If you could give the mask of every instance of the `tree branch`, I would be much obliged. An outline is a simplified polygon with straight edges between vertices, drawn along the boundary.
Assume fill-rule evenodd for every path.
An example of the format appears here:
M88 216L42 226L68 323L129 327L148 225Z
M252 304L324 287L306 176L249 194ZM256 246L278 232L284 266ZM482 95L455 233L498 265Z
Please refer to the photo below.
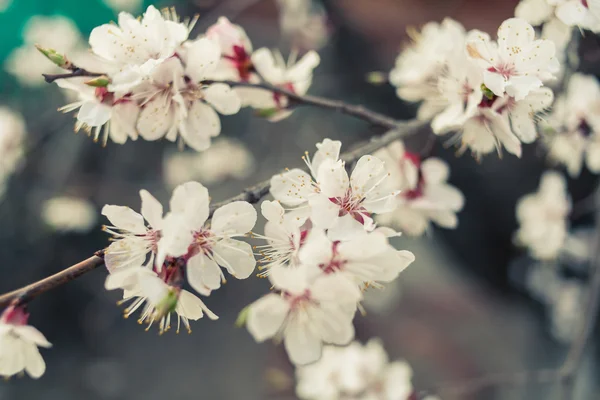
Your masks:
M56 274L22 288L0 296L0 307L6 307L14 300L27 301L47 291L71 281L103 264L104 251L99 251L93 256ZM394 124L396 129L390 131L379 137L374 137L351 151L342 154L341 158L347 162L352 162L357 160L361 157L387 145L394 141L417 133L426 126L427 122L417 121L402 122L398 121ZM244 190L240 194L218 203L213 204L210 209L210 217L216 209L226 204L236 201L246 201L253 204L258 203L261 199L269 194L270 186L270 178Z
M68 73L60 74L42 74L44 78L47 83L52 83L59 79L66 79L76 77L95 77L102 76L102 73L97 73L88 71L82 68L77 67L73 67L72 71Z
M5 294L0 296L0 308L10 305L13 301L18 299L19 302L27 302L33 298L47 291L71 281L86 273L91 271L104 264L104 251L102 250L95 253L95 255L44 279L41 280L24 287Z

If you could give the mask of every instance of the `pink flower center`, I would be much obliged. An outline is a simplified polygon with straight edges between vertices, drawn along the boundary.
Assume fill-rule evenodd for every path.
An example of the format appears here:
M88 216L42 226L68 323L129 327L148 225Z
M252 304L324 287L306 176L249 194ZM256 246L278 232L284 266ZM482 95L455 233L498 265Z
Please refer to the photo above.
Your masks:
M419 155L415 153L405 152L404 158L413 163L418 169L418 179L416 187L410 190L406 190L402 191L400 195L406 199L410 200L414 200L423 197L424 193L425 181L421 168L421 160Z
M327 263L323 263L319 264L319 268L326 274L333 273L342 270L347 262L347 260L341 258L339 253L338 248L340 241L336 241L332 244L332 248L333 254L331 260Z
M315 301L311 299L311 294L310 290L306 289L301 295L294 295L288 292L283 292L284 298L290 302L290 308L293 309L301 308L304 305Z
M251 72L255 70L252 62L250 56L243 47L238 45L233 45L233 55L226 55L222 57L230 61L234 65L238 72L241 81L247 82L249 80Z
M15 325L19 326L26 325L28 321L29 315L25 310L24 306L16 306L12 305L5 309L0 318L0 322L7 324Z
M510 64L501 64L494 67L487 68L489 72L492 72L497 73L501 75L506 79L507 79L516 74L516 71L514 65Z
M582 5L587 8L589 8L588 1L586 0L581 0Z
M283 108L285 107L282 101L285 96L279 93L273 93L273 98L278 108ZM292 93L295 93L295 89L292 83L288 82L283 84L277 85L278 86Z
M212 239L211 241L212 233L208 230L201 230L193 233L193 242L189 247L186 255L187 259L188 259L195 255L200 253L207 254L212 254Z
M370 213L361 205L364 200L363 196L358 196L352 193L352 189L348 189L343 197L334 197L328 198L331 202L339 206L339 212L337 216L342 217L349 214L357 221L363 224L365 223L364 216L370 217Z
M164 263L160 272L154 267L154 270L161 279L170 286L177 287L181 287L183 283L184 271L185 266L187 262L186 257L167 257Z

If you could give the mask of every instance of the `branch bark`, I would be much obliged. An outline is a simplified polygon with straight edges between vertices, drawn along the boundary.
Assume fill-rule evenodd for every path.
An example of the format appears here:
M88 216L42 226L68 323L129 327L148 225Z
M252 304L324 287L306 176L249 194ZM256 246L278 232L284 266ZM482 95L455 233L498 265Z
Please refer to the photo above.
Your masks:
M76 67L74 66L71 72L62 74L42 74L44 78L47 83L52 83L59 79L66 79L76 77L98 77L104 75L101 73L97 73L88 71L82 68Z

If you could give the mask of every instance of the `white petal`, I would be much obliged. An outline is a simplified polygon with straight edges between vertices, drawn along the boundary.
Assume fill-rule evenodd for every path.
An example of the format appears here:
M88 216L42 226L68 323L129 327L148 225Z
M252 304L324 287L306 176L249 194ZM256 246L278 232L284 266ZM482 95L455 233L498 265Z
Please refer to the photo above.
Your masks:
M329 263L333 256L333 244L322 229L315 228L311 230L306 239L299 252L299 257L302 263L309 265L329 264Z
M293 321L288 324L285 330L284 344L291 362L296 365L302 365L311 363L316 361L321 357L322 345L321 339L319 338L305 326Z
M346 242L339 243L338 252L343 259L352 260L356 259L359 260L374 257L386 251L389 246L389 244L386 236L380 233L373 232L371 233L364 233Z
M370 192L375 186L379 185L388 174L384 164L381 160L376 157L369 155L365 155L359 159L352 173L350 180L350 182L353 192L364 193Z
M327 159L322 162L317 173L317 181L322 194L328 197L344 197L349 187L349 180L344 163L340 160L334 161L336 160Z
M210 74L214 71L221 56L221 52L218 43L207 38L201 38L191 43L191 44L187 49L186 66L187 64L186 73L196 84L201 81L210 77Z
M193 288L200 293L205 292L207 288L210 290L217 290L221 285L222 272L217 263L208 257L201 253L190 258L187 265L187 275L188 281Z
M248 311L247 324L247 328L249 332L258 343L276 335L281 328L289 312L289 304L279 295L271 293L263 297L251 304Z
M275 84L283 82L283 70L276 65L275 60L272 53L269 49L265 48L260 48L253 53L251 57L252 62L258 73L268 81Z
M506 82L504 78L501 74L494 72L486 70L484 73L484 83L488 89L490 89L496 96L502 97L504 94Z
M25 361L25 370L32 378L37 379L41 377L44 373L46 369L46 365L39 351L35 345L31 344L26 344L23 346Z
M216 262L227 269L230 274L238 279L247 279L252 273L256 265L256 262L251 245L245 242L229 239L223 239L216 243L213 249L213 255Z
M177 186L174 190L170 202L170 208L172 212L183 213L189 220L189 225L196 229L200 229L204 224L208 218L209 210L209 194L207 189L199 182L190 181Z
M41 332L34 327L29 325L23 325L15 327L15 331L19 336L25 340L38 346L48 348L52 347L52 345Z
M314 155L311 160L311 171L313 175L317 175L319 168L325 159L329 159L334 161L338 160L342 143L339 141L334 141L330 139L326 138L320 143L316 145L318 149Z
M105 104L95 101L88 101L83 104L78 112L77 119L91 127L96 127L104 125L110 119L111 115L111 107Z
M203 89L203 93L205 96L205 100L209 103L220 113L224 115L231 115L236 113L240 110L241 104L240 98L238 96L228 85L219 83L211 85L205 89Z
M211 224L211 229L215 234L234 235L245 234L253 228L257 219L257 213L254 207L246 201L237 201L225 205L217 209L213 216Z
M317 194L319 195L314 195L309 198L309 202L311 211L310 219L315 226L322 229L328 229L335 223L338 218L340 207L334 203L324 194Z
M449 176L449 168L446 162L438 158L427 158L421 165L421 170L426 184L436 184L446 182Z
M218 115L212 107L200 101L196 101L189 110L187 118L180 123L180 132L187 145L198 151L203 151L210 147L211 137L218 136L221 130L221 123Z
M208 309L206 305L202 302L200 298L185 290L182 290L179 295L179 296L176 308L176 312L180 315L185 317L191 320L197 320L203 317L203 313L206 313L208 317L212 320L217 320L218 316Z
M158 96L144 105L139 115L136 126L140 136L146 140L152 141L157 140L165 136L174 123L175 113L172 107L167 102L163 96Z
M159 201L146 190L140 190L140 196L142 200L141 212L142 216L146 219L152 228L159 230L162 222L163 208Z
M285 210L278 201L272 201L266 200L261 203L261 212L263 216L267 221L276 223L278 224L283 223L283 219L285 214Z
M112 205L105 205L102 210L102 215L106 216L113 225L118 228L127 231L137 234L146 234L147 229L144 223L144 218L139 214L128 207Z
M294 207L306 202L311 194L315 193L312 184L312 179L310 175L299 169L294 169L275 175L271 179L270 192L273 197L285 205Z

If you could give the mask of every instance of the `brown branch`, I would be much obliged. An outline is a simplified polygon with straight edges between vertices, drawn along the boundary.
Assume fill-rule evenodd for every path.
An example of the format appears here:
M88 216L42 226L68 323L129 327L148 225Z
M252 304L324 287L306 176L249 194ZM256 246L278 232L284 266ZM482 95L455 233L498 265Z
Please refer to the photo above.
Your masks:
M360 105L353 105L337 100L333 100L316 96L308 95L300 95L285 89L270 84L265 82L257 83L230 81L207 80L202 82L203 84L224 83L232 87L244 87L262 89L286 96L297 105L310 105L322 108L334 110L344 114L353 116L379 126L389 129L394 129L402 125L402 123L394 119L379 113L374 112Z
M26 302L39 295L47 291L71 281L86 273L91 271L104 264L104 251L102 250L95 253L95 255L46 278L19 289L13 291L0 296L0 308L10 305L13 300L19 300L19 302Z
M42 74L44 78L47 83L52 83L59 79L65 79L77 77L95 77L102 76L102 73L97 73L88 71L82 68L77 67L73 67L72 71L68 73L60 74Z

